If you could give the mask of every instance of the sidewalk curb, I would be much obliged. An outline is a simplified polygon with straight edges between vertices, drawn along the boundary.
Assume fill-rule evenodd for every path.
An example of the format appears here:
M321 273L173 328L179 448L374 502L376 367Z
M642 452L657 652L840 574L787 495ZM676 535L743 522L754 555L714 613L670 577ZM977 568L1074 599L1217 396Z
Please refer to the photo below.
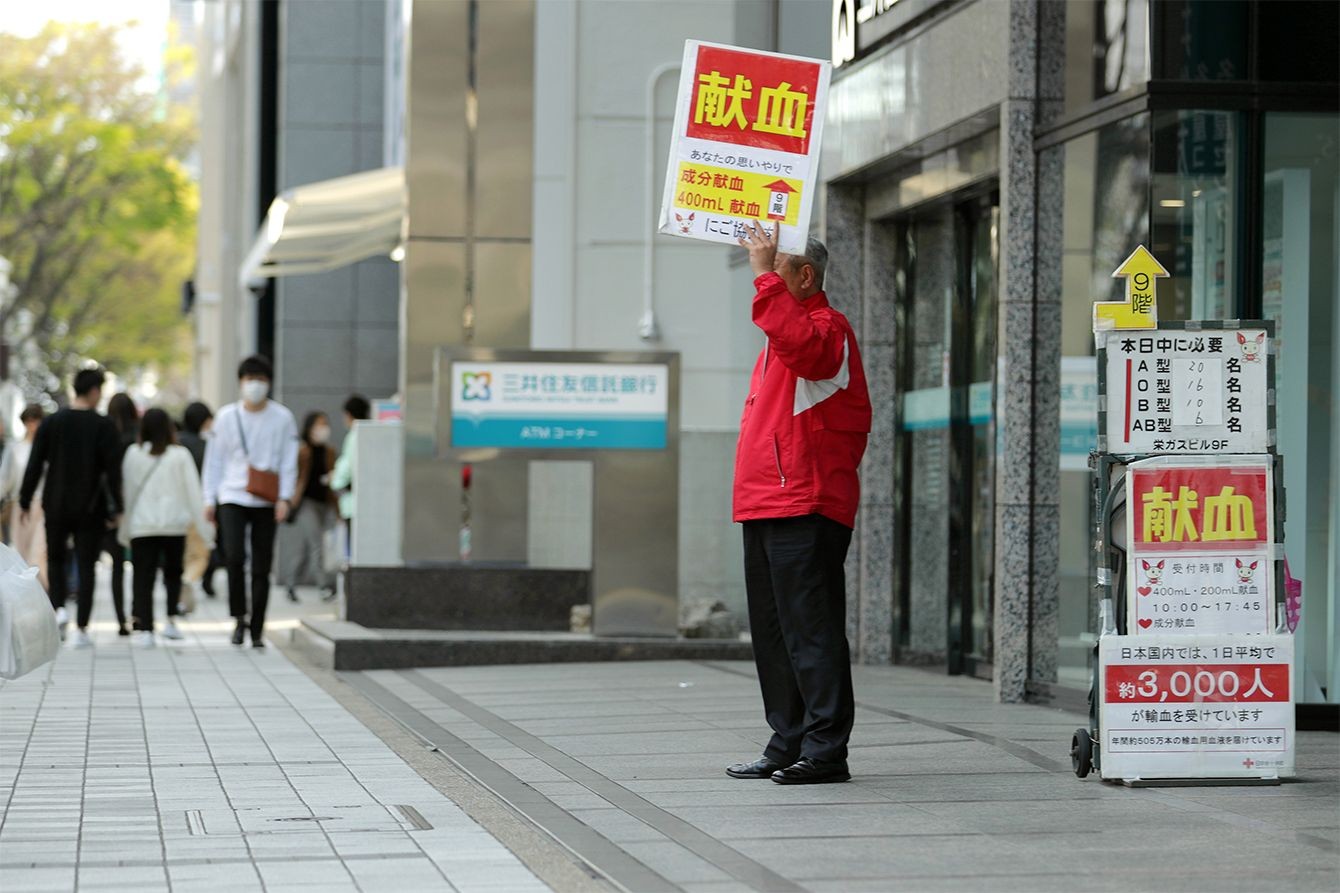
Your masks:
M339 679L334 672L315 664L290 641L282 641L277 635L269 640L289 660L400 757L427 783L450 800L511 851L542 881L553 889L565 893L608 893L620 889L595 868L552 839L546 831L514 807L463 772L449 756L415 734L352 686Z

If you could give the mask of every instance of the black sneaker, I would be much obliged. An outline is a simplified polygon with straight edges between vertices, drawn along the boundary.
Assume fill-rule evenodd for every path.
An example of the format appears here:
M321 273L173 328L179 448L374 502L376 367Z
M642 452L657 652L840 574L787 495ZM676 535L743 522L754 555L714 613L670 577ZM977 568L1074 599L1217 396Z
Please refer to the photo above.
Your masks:
M246 634L246 623L242 620L238 620L234 631L231 638L231 643L238 646L242 645Z
M253 649L263 649L266 647L263 639L258 637L253 638L251 643Z
M294 587L288 587L286 591L287 597L290 602L297 603L299 600Z

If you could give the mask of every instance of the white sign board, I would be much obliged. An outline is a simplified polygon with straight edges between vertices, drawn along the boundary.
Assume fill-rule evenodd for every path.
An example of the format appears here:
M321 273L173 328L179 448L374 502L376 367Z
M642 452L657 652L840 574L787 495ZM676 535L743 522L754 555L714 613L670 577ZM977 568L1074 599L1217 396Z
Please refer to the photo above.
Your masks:
M456 448L603 449L666 449L670 369L665 364L633 364L455 361L451 363L451 447Z
M1129 613L1128 628L1132 635L1171 633L1194 635L1231 633L1266 634L1276 629L1274 595L1274 512L1273 455L1240 456L1161 456L1131 463L1126 474Z
M1194 637L1162 635L1158 636L1105 636L1100 639L1101 774L1104 779L1199 778L1283 778L1295 775L1295 712L1292 685L1293 637L1287 635Z
M658 231L665 234L735 245L749 222L758 221L770 226L780 225L779 249L784 253L803 254L817 189L819 154L832 66L825 61L690 40L686 42Z
M1144 332L1128 331L1104 333L1106 352L1106 419L1107 451L1111 453L1251 453L1268 451L1267 378L1268 335L1263 329L1182 330L1162 329Z

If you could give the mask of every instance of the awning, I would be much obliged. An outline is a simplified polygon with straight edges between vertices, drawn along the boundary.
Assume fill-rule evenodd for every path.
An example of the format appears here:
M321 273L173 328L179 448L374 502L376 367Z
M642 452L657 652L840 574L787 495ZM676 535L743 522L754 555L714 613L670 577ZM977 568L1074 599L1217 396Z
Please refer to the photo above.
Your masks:
M282 193L273 202L239 273L244 288L261 283L265 278L329 271L371 257L391 254L400 243L405 206L403 168L390 167L295 187Z

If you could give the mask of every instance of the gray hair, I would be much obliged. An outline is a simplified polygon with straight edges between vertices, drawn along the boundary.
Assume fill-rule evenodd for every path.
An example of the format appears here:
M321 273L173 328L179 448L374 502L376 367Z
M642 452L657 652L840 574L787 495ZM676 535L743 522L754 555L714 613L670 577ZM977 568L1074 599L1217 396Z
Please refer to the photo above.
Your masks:
M828 250L822 241L813 236L808 236L804 255L792 255L791 264L793 269L805 264L812 266L815 272L815 283L818 288L823 287L829 256Z

